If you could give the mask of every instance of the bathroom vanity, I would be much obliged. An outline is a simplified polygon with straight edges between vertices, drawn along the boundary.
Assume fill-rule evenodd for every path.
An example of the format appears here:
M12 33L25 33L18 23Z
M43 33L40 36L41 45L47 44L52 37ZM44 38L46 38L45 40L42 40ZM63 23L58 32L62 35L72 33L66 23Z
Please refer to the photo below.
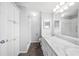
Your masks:
M58 37L58 36L44 35L43 34L43 38L40 39L43 52L44 55L47 56L79 56L79 45L77 44L75 44L76 40L75 41L76 37L74 40L75 40L73 43L69 41L63 40L66 39L65 37L63 38ZM79 40L77 40L78 43L79 41ZM72 37L71 40L73 40Z
M78 36L79 38L78 32L79 34L79 26L78 22L79 24L78 18L79 20L79 15L78 11L79 11L78 9L72 9L72 8L60 14L54 15L53 16L53 20L52 18L50 19L49 17L50 22L49 20L47 24L47 22L46 18L44 19L43 17L42 22L42 24L41 29L42 27L41 31L42 29L42 38L40 38L41 46L41 47L43 51L44 56L79 56L79 40ZM61 17L60 15L62 15L63 14L65 15ZM48 24L49 22L51 24ZM46 24L45 22L46 19ZM54 17L55 16L57 17ZM45 24L47 25L44 25Z

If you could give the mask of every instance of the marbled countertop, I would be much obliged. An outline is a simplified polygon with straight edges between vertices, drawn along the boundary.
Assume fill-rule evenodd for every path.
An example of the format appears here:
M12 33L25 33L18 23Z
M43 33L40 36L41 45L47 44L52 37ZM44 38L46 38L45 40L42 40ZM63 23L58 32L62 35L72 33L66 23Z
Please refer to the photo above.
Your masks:
M73 51L78 52L77 55L79 55L79 45L78 45L79 43L78 44L71 43L76 41L73 41L73 39L71 40L72 42L70 42L70 40L68 41L69 38L65 38L65 37L51 36L51 35L43 34L42 36L43 36L43 38L48 42L49 45L51 46L52 49L57 53L57 55L59 55L59 56L73 55L75 53L71 54L72 51L69 51L68 49L73 49ZM66 41L65 39L67 39ZM78 40L77 41L78 42ZM76 53L75 54L76 55ZM65 39L64 38L65 38ZM74 39L75 40L75 39ZM73 48L74 48L74 49ZM77 50L78 50L78 51Z

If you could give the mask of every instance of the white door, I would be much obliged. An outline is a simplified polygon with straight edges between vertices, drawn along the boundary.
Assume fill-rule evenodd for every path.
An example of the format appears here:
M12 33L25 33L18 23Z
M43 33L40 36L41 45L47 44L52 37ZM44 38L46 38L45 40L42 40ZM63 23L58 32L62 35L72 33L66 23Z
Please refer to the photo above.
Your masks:
M6 49L7 42L6 44L7 34L7 25L6 20L0 20L0 56L3 56L4 54L4 56L8 54L6 53L7 51L6 52L7 47Z
M18 55L19 51L19 12L16 7L9 3L2 3L2 5L0 5L0 56L14 56Z

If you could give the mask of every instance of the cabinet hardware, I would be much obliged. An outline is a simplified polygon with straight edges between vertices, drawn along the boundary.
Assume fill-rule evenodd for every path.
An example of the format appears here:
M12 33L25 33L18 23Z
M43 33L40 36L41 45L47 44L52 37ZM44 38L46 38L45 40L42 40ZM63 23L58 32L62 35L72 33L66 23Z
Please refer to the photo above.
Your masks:
M4 44L5 42L5 40L1 40L0 43L0 44Z

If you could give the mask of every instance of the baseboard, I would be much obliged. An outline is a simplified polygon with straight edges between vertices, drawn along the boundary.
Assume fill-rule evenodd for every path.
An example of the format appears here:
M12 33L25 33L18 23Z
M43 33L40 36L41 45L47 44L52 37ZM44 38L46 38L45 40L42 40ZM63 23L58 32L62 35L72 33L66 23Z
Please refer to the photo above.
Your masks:
M31 43L30 41L27 47L27 53L30 47Z
M39 43L41 41L31 41L31 43Z
M27 51L21 51L18 53L27 53Z
M27 50L25 51L19 51L19 53L27 53L30 47L31 41L27 46Z
M27 53L30 47L31 43L39 43L41 41L32 41L28 44L27 49L26 51L19 51L19 53Z

